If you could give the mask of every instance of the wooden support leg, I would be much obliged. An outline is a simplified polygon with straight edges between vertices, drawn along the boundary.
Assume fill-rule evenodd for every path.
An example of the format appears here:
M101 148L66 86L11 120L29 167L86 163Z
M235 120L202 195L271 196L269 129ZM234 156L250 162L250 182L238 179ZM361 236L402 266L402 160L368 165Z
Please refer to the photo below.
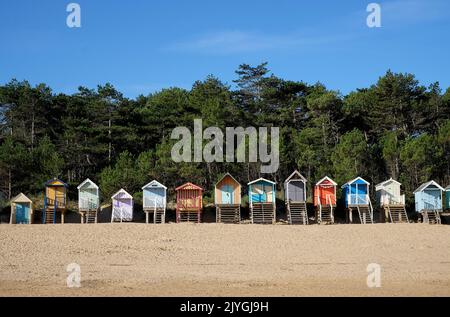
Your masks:
M64 212L62 212L61 215L61 223L64 224Z
M150 213L146 212L146 224L149 224L149 214Z
M81 224L84 224L84 214L82 213L80 213L81 220Z

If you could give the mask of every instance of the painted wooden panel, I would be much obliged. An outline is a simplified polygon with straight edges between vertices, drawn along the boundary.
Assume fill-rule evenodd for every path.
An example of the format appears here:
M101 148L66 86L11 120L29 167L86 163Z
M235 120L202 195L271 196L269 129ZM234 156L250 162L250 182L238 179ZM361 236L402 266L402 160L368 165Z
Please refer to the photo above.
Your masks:
M30 208L29 204L23 203L16 203L15 206L15 223L18 224L29 224L30 222Z
M296 202L304 202L305 200L305 185L303 181L297 180L291 180L291 181L287 183L287 192L289 201Z
M144 201L143 202L144 208L154 208L156 205L156 208L165 208L166 202L166 192L164 188L157 187L153 188L149 187L150 188L145 188L143 192L144 197Z
M446 190L445 195L445 209L450 209L450 190Z
M97 209L99 206L99 197L97 194L97 188L88 187L86 188L81 188L79 191L79 208L82 209Z
M314 192L315 190L314 197L315 195L314 204L315 206L322 205L328 205L331 203L332 205L336 205L336 202L335 187L331 184L327 186L316 185Z
M117 198L113 200L113 220L116 221L132 221L133 217L133 204L132 200L128 198L124 199L117 199Z
M223 200L227 200L230 195L232 198L231 202L227 204L234 204L239 205L241 202L241 188L240 184L235 181L231 176L227 175L215 186L215 204L224 204ZM230 187L232 191L230 194ZM226 198L223 197L225 194Z

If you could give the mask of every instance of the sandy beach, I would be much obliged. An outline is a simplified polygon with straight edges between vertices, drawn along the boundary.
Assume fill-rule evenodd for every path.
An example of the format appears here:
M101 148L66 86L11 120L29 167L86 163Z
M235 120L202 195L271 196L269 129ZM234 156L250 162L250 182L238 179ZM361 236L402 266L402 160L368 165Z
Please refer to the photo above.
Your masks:
M450 225L398 224L311 226L289 226L285 225L265 226L254 225L184 224L151 225L128 223L122 224L76 225L0 225L0 296L289 296L450 296ZM367 287L367 267L371 262L381 265L381 288ZM66 280L69 274L66 270L69 263L77 263L81 269L81 288L68 288Z

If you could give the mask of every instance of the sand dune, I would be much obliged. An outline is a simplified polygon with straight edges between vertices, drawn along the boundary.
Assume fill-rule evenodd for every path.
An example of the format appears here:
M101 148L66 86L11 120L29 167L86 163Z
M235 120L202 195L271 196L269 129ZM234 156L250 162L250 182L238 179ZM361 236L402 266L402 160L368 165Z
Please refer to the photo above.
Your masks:
M127 223L129 224L0 226L0 296L15 296L83 296L88 295L113 296L337 296L427 295L450 296L450 226L435 226L420 224L398 224L313 226L261 226L255 225L185 224L149 225ZM370 263L378 263L382 267L380 288L368 288L366 267ZM75 262L81 266L81 288L68 288L66 266Z

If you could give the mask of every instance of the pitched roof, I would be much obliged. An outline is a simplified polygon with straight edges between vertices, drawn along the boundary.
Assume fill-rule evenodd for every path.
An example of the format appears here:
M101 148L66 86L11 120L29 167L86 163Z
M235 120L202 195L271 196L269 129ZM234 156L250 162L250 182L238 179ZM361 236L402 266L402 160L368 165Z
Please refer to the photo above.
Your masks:
M53 185L50 183L57 182L61 183L62 186L67 187L69 186L64 182L61 180L57 178L52 178L54 179L48 180L45 184L45 186L56 186L58 185Z
M263 182L267 182L272 184L275 185L276 183L272 181L268 180L264 178L260 178L258 179L248 183L247 185L251 185L261 181Z
M216 186L223 180L227 177L231 177L239 186L241 186L239 182L229 173L227 173L214 185Z
M194 188L195 189L202 190L204 189L190 182L189 182L187 183L186 183L180 186L175 189L177 191L186 187L190 187L189 186Z
M443 189L438 183L433 180L425 183L424 183L417 188L414 192L415 193L422 191L428 187L432 185L436 186L436 187L442 191L444 191L444 187Z
M370 185L370 183L365 180L361 177L358 177L344 184L342 187L343 189L346 185L347 186L356 182L359 180L368 185Z
M148 187L157 187L167 189L167 187L155 180L154 180L142 187L142 189L144 189Z
M307 179L296 170L285 180L285 184L292 180L295 176L298 176L302 181L306 183L307 181Z
M339 185L329 177L327 176L326 176L320 180L316 183L316 185L320 185L323 182L327 180L333 184L335 186Z
M85 184L89 183L94 186L97 190L99 188L93 181L88 178L80 184L77 188L78 189L82 188Z
M376 185L376 188L384 186L388 183L390 182L394 182L400 185L401 185L401 183L397 181L392 178L389 178L391 179L382 182Z
M127 198L133 199L132 195L131 195L126 191L124 189L120 189L119 191L114 194L111 198L113 199L117 198L115 197L121 194L124 194L126 197Z
M11 201L13 203L32 203L32 200L27 197L27 196L22 193L20 193L20 194L14 197Z

